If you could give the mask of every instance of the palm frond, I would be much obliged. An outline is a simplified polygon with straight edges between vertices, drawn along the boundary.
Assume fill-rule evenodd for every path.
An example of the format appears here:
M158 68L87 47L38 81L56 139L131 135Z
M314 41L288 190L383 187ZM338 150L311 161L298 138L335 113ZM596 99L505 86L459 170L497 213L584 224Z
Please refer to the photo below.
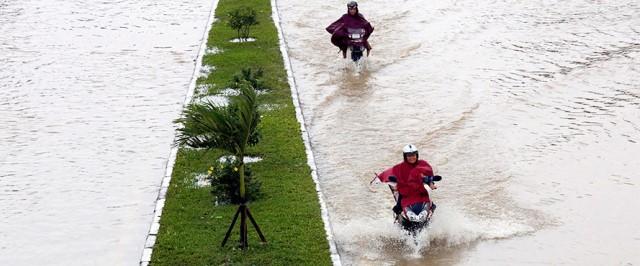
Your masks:
M234 155L244 155L247 145L252 145L256 144L260 133L256 130L259 122L259 117L256 91L250 86L244 85L239 88L240 95L232 96L228 106L219 106L212 102L196 103L189 104L185 109L181 118L175 120L174 122L183 125L178 130L176 144L182 145L194 148L221 149L226 151Z

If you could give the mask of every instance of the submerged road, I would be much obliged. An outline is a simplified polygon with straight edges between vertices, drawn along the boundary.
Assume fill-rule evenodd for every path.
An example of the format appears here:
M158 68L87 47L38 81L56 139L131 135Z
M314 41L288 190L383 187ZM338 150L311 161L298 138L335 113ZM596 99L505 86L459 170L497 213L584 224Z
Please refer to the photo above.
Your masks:
M298 89L338 247L343 263L349 265L414 265L489 264L493 265L534 264L639 264L640 231L636 225L640 203L635 197L640 191L640 166L635 158L640 158L640 6L637 1L598 2L577 0L563 1L394 1L373 0L359 2L359 10L376 28L370 40L373 49L364 70L357 72L349 61L342 60L337 48L331 45L324 28L346 12L345 1L305 1L277 0L278 7ZM393 225L390 208L394 200L383 185L371 193L366 185L375 172L379 172L401 160L401 148L409 142L420 147L420 156L430 162L444 179L430 195L438 204L432 227L421 235L417 246Z
M178 116L185 98L211 7L212 1L33 1L2 0L0 7L0 265L136 265L140 260L174 135L173 120Z

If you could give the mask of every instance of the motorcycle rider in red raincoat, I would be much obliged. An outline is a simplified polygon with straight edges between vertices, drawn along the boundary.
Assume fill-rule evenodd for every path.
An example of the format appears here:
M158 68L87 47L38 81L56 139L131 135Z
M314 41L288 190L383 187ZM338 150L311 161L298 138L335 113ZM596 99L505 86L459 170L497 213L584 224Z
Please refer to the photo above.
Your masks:
M410 144L403 147L403 153L404 161L381 173L378 177L381 181L396 181L398 194L397 204L393 209L397 215L406 207L419 202L430 202L428 191L424 187L424 177L429 177L433 176L433 172L432 168L427 161L418 159L418 151L415 145ZM427 183L432 190L437 188L434 182ZM435 204L431 201L431 211L435 210Z
M364 38L364 44L367 51L367 56L369 55L371 48L368 39L374 29L361 13L359 13L357 2L352 1L347 4L348 12L327 27L326 29L332 36L330 41L342 51L343 58L346 58L346 52L349 45L348 30L350 28L361 28L365 30Z

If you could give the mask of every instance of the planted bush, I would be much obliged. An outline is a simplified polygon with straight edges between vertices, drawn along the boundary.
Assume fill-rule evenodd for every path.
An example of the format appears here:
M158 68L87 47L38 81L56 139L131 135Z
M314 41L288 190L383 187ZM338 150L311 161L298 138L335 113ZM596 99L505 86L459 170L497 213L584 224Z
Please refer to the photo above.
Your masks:
M236 157L227 157L227 159L215 166L211 166L208 171L212 189L211 192L214 196L219 204L238 204L242 202L240 197L239 182L239 163L234 159L228 159ZM245 164L245 183L247 187L246 194L245 196L247 201L254 201L260 198L262 194L260 190L261 184L258 180L252 178L252 172L249 166Z
M239 41L247 40L249 36L251 27L258 24L256 11L252 8L248 7L244 7L236 9L229 13L229 19L228 24L232 29L236 30Z
M262 80L264 74L262 68L258 68L255 70L251 68L243 68L240 73L236 74L233 78L230 87L233 88L238 88L243 84L247 84L254 88L255 90L260 91L265 91L269 89Z

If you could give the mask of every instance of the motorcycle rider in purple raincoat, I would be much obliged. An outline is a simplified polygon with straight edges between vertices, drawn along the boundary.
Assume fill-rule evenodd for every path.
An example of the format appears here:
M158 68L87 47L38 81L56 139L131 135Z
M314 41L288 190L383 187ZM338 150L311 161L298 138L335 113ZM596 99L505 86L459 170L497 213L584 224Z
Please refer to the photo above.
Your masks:
M364 29L365 33L363 38L365 47L367 50L367 56L369 55L371 48L368 39L374 29L361 13L359 13L357 2L352 1L347 4L348 12L327 27L326 29L332 36L330 41L342 51L343 58L346 58L346 52L349 45L348 28L360 28Z

